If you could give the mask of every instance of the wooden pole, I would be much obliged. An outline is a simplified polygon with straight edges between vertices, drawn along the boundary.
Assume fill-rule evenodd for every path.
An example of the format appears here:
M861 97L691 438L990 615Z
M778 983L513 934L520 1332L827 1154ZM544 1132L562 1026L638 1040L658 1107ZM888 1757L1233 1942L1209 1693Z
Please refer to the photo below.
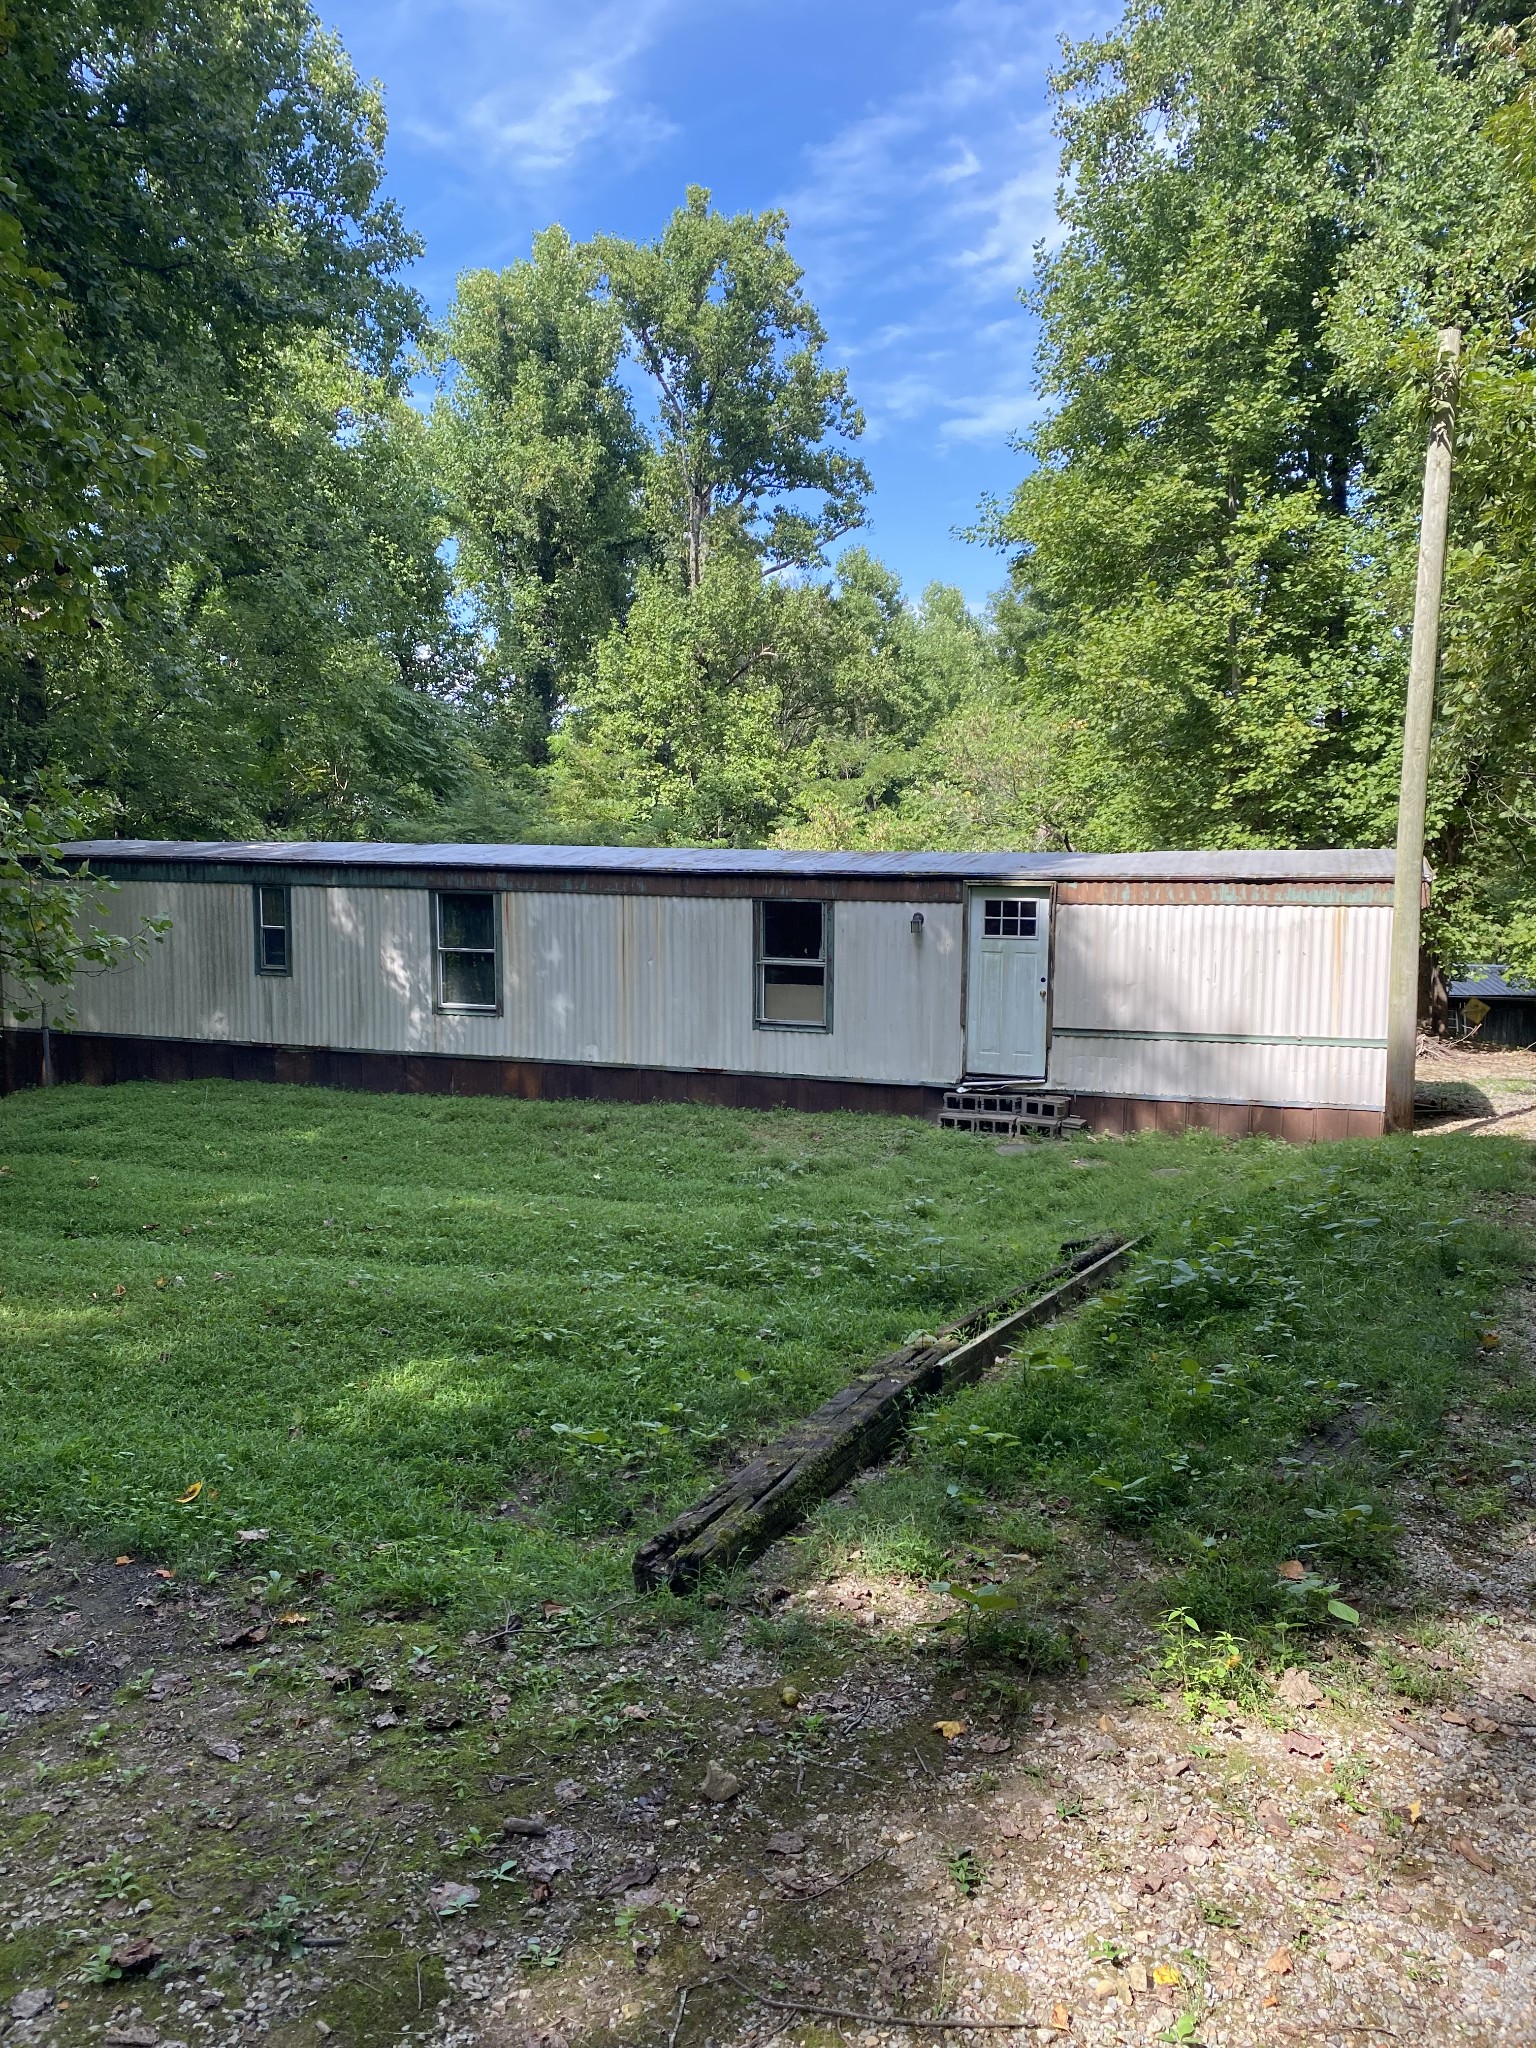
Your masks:
M1440 332L1426 459L1398 815L1388 1002L1386 1115L1387 1129L1405 1131L1413 1127L1422 887L1428 771L1451 483L1461 332L1455 327Z

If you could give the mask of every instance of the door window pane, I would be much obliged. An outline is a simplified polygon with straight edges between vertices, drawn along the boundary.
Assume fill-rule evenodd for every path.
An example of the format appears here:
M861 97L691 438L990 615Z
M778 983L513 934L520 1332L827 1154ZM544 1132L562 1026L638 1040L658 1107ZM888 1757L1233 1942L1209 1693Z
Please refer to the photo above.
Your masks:
M442 1009L495 1011L500 1003L495 942L495 895L491 892L444 892L435 897L438 1004Z
M990 898L983 901L983 932L985 937L1034 939L1037 935L1038 899L1010 898Z

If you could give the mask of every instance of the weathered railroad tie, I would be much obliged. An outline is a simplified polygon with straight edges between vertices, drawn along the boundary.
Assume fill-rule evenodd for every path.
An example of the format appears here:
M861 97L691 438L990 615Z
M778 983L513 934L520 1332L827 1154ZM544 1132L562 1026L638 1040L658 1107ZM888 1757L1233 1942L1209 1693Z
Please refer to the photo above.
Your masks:
M1065 1245L1066 1262L1041 1278L1051 1284L1017 1307L1021 1290L986 1305L921 1343L904 1347L855 1379L766 1450L640 1547L633 1561L634 1582L642 1592L668 1586L676 1593L688 1591L709 1569L754 1558L857 1472L882 1457L904 1430L917 1403L977 1379L1024 1330L1045 1323L1114 1275L1135 1245L1108 1235L1085 1245Z

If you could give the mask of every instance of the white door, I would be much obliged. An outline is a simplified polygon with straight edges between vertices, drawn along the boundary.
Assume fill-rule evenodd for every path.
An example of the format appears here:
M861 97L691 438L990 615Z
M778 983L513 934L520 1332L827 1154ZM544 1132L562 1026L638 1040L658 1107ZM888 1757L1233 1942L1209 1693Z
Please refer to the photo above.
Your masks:
M976 888L970 895L968 960L967 1073L1037 1080L1045 1075L1049 939L1049 896L1012 890Z

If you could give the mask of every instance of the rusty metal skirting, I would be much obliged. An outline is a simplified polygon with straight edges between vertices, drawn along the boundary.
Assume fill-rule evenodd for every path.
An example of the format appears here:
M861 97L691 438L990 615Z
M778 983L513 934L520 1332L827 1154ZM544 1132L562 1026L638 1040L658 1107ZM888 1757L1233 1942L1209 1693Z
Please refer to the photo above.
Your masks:
M1228 1137L1266 1136L1294 1143L1323 1142L1383 1135L1385 1113L1380 1110L1189 1100L1169 1100L1076 1093L1073 1098L1073 1113L1084 1118L1097 1135L1126 1135L1139 1132L1177 1133L1194 1128L1213 1130Z
M710 1070L688 1070L251 1044L58 1031L52 1036L57 1080L98 1085L138 1081L249 1080L383 1092L508 1096L526 1099L690 1102L751 1109L787 1107L805 1111L849 1111L937 1118L945 1093L938 1087ZM1077 1094L1072 1108L1095 1133L1107 1135L1210 1129L1229 1136L1267 1136L1300 1143L1382 1135L1383 1113L1370 1110ZM6 1030L0 1055L0 1093L36 1086L41 1082L41 1036L37 1030Z
M420 1055L57 1031L52 1038L56 1080L101 1085L129 1082L222 1079L324 1086L372 1092L509 1096L518 1098L686 1102L752 1109L787 1108L936 1117L943 1098L942 1088L715 1070L682 1070L435 1054ZM37 1030L11 1030L4 1033L3 1091L40 1085L41 1037Z

